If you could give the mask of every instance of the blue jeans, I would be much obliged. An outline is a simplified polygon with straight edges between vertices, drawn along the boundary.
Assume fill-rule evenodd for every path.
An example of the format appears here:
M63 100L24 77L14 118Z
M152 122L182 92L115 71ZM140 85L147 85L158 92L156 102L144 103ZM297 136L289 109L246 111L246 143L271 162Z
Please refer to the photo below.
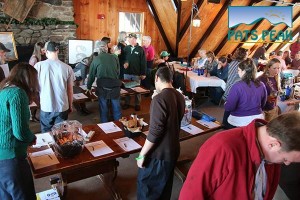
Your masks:
M124 74L124 80L129 80L139 82L137 83L141 84L141 81L140 76L136 75L134 75ZM136 96L135 94L135 105L140 105L141 101L141 94L137 94ZM130 96L126 96L125 99L125 104L130 105L131 96L130 98Z
M177 162L170 162L162 160L153 159L147 158L149 159L145 160L144 168L139 168L138 172L137 189L137 200L156 200L160 199L163 200L170 199L172 191L173 180L175 164Z
M28 162L26 158L14 158L12 159L0 160L0 200L36 200L34 184L31 171Z
M108 101L110 100L112 105L113 113L114 120L118 120L120 119L122 115L121 112L120 99L106 99L102 97L99 96L98 98L99 106L99 110L101 123L108 122Z
M53 125L59 123L68 119L68 115L69 111L67 110L68 111L60 112L48 112L40 111L40 115L41 131L43 133L51 131Z

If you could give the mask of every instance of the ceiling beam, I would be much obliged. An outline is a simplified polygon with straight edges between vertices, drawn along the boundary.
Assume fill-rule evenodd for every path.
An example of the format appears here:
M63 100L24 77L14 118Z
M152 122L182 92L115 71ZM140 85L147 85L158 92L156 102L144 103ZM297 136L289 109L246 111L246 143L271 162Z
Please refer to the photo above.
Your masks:
M212 31L215 27L226 11L228 6L231 2L231 0L226 0L226 1L219 12L218 12L216 16L212 22L209 27L191 52L189 58L191 58L195 56L198 50L203 44L207 38L208 38Z
M156 24L163 39L165 43L169 53L171 53L172 56L176 55L175 54L169 42L165 32L160 22L159 18L155 9L151 0L146 0L146 2L148 6L149 10L153 17Z
M178 8L180 2L181 4L181 1L179 0L180 1L176 0L172 0L174 5L175 5L175 6L178 12Z
M189 28L190 24L191 14L190 14L185 23L181 31L180 32L179 36L179 40L180 42L183 37L188 28ZM205 0L198 0L196 4L198 9L200 9L201 6L204 1ZM194 16L193 17L197 14L194 12Z
M181 1L178 2L176 1L178 0L173 0L175 1L178 3L177 7L177 25L176 36L176 40L175 53L174 51L175 55L173 56L178 57L179 44L180 40L179 34L180 32L180 27L181 11L182 5Z

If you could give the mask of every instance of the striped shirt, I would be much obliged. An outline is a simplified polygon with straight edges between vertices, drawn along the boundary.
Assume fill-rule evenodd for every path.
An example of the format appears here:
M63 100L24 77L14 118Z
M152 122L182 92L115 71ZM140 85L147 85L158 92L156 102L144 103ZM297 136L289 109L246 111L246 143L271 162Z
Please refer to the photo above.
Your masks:
M241 61L235 60L234 60L229 64L228 68L229 66L228 73L228 78L226 84L226 88L224 94L222 98L226 101L227 97L232 86L237 82L241 80L238 74L238 66Z

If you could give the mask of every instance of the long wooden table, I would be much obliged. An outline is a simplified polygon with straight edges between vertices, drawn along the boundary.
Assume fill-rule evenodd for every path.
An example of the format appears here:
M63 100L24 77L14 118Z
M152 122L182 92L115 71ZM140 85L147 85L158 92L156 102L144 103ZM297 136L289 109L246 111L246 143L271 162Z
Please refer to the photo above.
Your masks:
M103 140L114 152L109 154L97 157L93 157L91 153L85 148L83 149L82 153L73 158L65 159L58 157L60 163L58 164L39 169L35 169L29 157L30 164L34 178L39 178L60 173L62 181L62 192L65 196L67 189L67 184L73 182L94 176L98 176L105 185L106 189L111 193L113 199L121 199L121 196L114 186L114 182L117 175L117 169L119 165L118 161L115 159L122 157L128 157L129 155L140 151L140 148L132 151L125 151L117 144L112 140L124 137L125 136L123 131L107 134L105 134L99 126L95 124L96 125L87 125L83 127L84 131L87 133L92 130L96 132L91 141L92 142ZM222 126L210 129L200 124L193 118L191 123L205 131L195 135L192 135L182 130L180 133L180 141L187 140L200 135L206 134L219 129ZM146 136L142 133L140 136L133 138L137 143L143 146ZM176 175L183 181L184 179L184 174L180 174L180 170L177 169ZM149 114L138 116L143 117L145 122L149 123ZM38 149L29 148L29 153L42 150L44 148ZM124 126L118 121L113 122L120 128ZM149 126L143 127L143 131L148 130Z

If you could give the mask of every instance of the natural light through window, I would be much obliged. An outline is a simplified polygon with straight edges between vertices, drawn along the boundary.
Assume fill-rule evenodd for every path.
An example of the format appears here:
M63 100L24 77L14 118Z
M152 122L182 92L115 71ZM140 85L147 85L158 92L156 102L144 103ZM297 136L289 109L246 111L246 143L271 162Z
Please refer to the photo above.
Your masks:
M119 12L119 31L124 31L128 33L136 33L138 37L138 42L141 46L141 39L143 34L144 20L144 14L142 13L135 13L123 12Z

